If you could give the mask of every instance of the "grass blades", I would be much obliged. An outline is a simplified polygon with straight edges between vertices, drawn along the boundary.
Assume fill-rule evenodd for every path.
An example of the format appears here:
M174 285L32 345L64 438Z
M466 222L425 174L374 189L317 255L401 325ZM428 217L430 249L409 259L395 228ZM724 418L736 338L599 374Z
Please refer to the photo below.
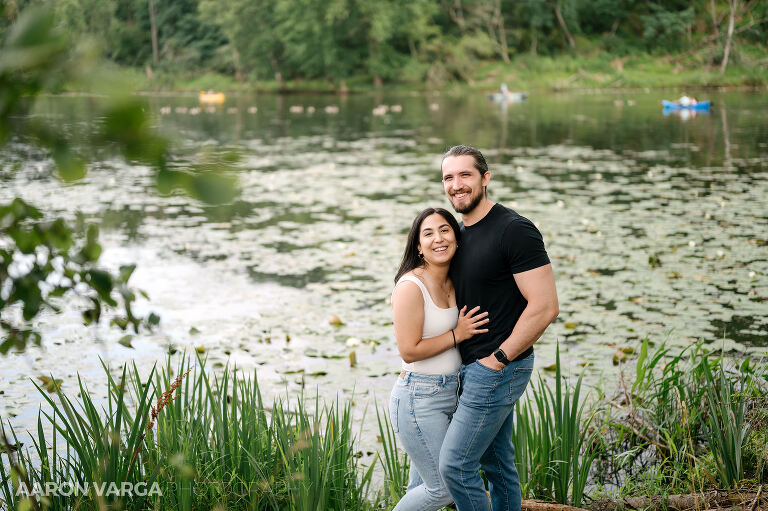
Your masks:
M376 462L364 467L360 461L353 432L353 408L349 402L322 403L318 396L264 403L256 376L227 367L214 375L207 373L204 360L184 358L173 368L169 360L142 380L135 365L123 367L116 373L104 366L108 389L106 398L96 400L82 379L78 380L79 397L75 399L56 389L53 395L38 385L44 401L35 431L22 443L10 424L2 424L3 446L0 462L0 506L10 509L77 510L176 510L211 509L312 511L320 509L359 510L389 509L405 492L409 477L409 458L398 449L397 436L385 410L375 411L382 445L378 456L384 475L382 491L370 492ZM673 353L663 342L655 348L645 339L626 386L621 368L617 392L585 400L581 376L571 383L563 374L558 344L554 379L539 376L515 408L516 461L524 495L581 507L588 487L593 499L610 492L615 496L691 493L715 487L743 488L746 483L766 484L765 440L768 436L768 365L745 360L735 367L724 366L731 361L710 352L699 342ZM48 483L67 483L72 487L90 484L155 483L159 491L145 495L123 496L97 493L39 496L34 501L16 492L24 480L38 490Z
M406 453L399 454L397 437L386 410L381 411L377 408L376 412L380 439L382 444L382 449L378 456L383 468L385 479L383 491L385 501L398 501L405 494L409 479L410 462Z
M592 435L589 428L595 413L585 418L585 403L581 398L582 376L572 388L561 373L559 342L556 348L556 372L553 390L541 377L530 388L531 399L519 402L516 408L516 428L513 440L516 447L516 463L525 495L554 500L559 503L572 505L577 507L581 505L591 465L596 455L593 448Z
M356 456L351 403L322 404L316 395L311 411L301 396L293 406L276 399L271 408L264 405L255 374L245 379L238 370L226 368L219 377L207 375L204 360L183 359L174 372L169 361L161 371L153 368L146 380L140 378L136 367L122 369L118 384L105 366L109 395L99 403L93 398L83 381L79 380L80 399L74 401L59 391L52 397L38 387L50 411L39 414L37 435L32 437L33 448L16 452L19 466L36 488L45 488L45 482L77 484L96 483L157 483L159 492L127 496L88 494L38 498L42 510L146 509L181 510L222 508L226 509L307 511L321 509L348 510L372 509L374 504L368 499L374 466L361 467ZM4 461L0 465L0 495L9 509L26 508L26 499L17 495L18 475L13 475ZM12 428L5 430L13 443L19 442Z
M717 376L713 375L709 365L705 364L706 370L705 374L709 383L707 390L707 401L709 405L709 412L707 422L710 433L710 445L716 461L720 482L725 488L736 489L744 477L743 462L743 452L749 430L749 425L745 420L746 412L745 388L750 380L746 378L741 378L739 392L735 392L735 384L726 377L721 363Z

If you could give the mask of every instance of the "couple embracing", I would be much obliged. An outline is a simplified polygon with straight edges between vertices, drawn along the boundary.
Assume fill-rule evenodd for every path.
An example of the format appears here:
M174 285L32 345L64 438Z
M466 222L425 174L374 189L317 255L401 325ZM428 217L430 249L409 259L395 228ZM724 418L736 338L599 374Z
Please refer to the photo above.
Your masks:
M485 158L476 148L461 145L451 148L442 159L442 180L446 195L463 220L461 225L443 208L429 208L420 213L412 224L392 296L394 331L404 366L390 396L390 420L412 462L409 488L394 510L437 510L454 501L458 510L518 511L521 507L521 492L512 443L514 406L530 381L534 358L532 346L559 312L552 268L539 230L527 219L488 198L485 190L491 178ZM479 473L481 467L488 481L490 498Z

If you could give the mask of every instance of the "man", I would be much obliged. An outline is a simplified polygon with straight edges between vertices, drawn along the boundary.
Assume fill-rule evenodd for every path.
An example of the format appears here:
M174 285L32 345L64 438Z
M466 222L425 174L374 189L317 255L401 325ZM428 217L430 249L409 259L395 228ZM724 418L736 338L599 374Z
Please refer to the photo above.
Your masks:
M460 399L440 452L440 472L459 511L479 510L518 511L521 507L521 492L512 443L514 405L526 388L533 368L533 345L559 312L557 294L551 265L540 233L529 220L488 198L486 188L491 178L485 158L476 148L460 145L452 148L443 156L442 179L445 191L455 210L462 215L461 236L458 251L452 262L451 277L456 291L457 305L488 311L488 332L459 344L462 358ZM480 467L489 481L490 502L479 472Z

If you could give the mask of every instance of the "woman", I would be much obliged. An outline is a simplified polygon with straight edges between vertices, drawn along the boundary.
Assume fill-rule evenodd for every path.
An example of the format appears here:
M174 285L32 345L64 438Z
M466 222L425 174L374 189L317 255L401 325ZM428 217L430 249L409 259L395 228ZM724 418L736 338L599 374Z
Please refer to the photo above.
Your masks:
M403 369L391 393L390 408L390 420L398 436L421 480L417 486L412 482L406 494L395 507L395 511L418 510L438 510L453 501L439 476L439 452L452 415L457 405L458 377L461 361L457 345L476 334L488 331L480 327L488 322L487 313L478 313L478 306L467 313L466 306L458 312L454 290L448 275L450 263L458 247L459 226L453 216L443 208L427 208L416 217L409 233L401 265L395 278L395 288L392 295L393 319L396 341L403 363Z

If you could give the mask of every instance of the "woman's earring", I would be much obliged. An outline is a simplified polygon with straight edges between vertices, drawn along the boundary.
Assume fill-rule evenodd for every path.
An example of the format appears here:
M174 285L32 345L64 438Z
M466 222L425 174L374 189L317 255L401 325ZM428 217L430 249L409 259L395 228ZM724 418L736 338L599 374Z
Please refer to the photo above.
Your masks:
M423 253L419 252L418 257L422 259L423 259L424 255L423 257Z

